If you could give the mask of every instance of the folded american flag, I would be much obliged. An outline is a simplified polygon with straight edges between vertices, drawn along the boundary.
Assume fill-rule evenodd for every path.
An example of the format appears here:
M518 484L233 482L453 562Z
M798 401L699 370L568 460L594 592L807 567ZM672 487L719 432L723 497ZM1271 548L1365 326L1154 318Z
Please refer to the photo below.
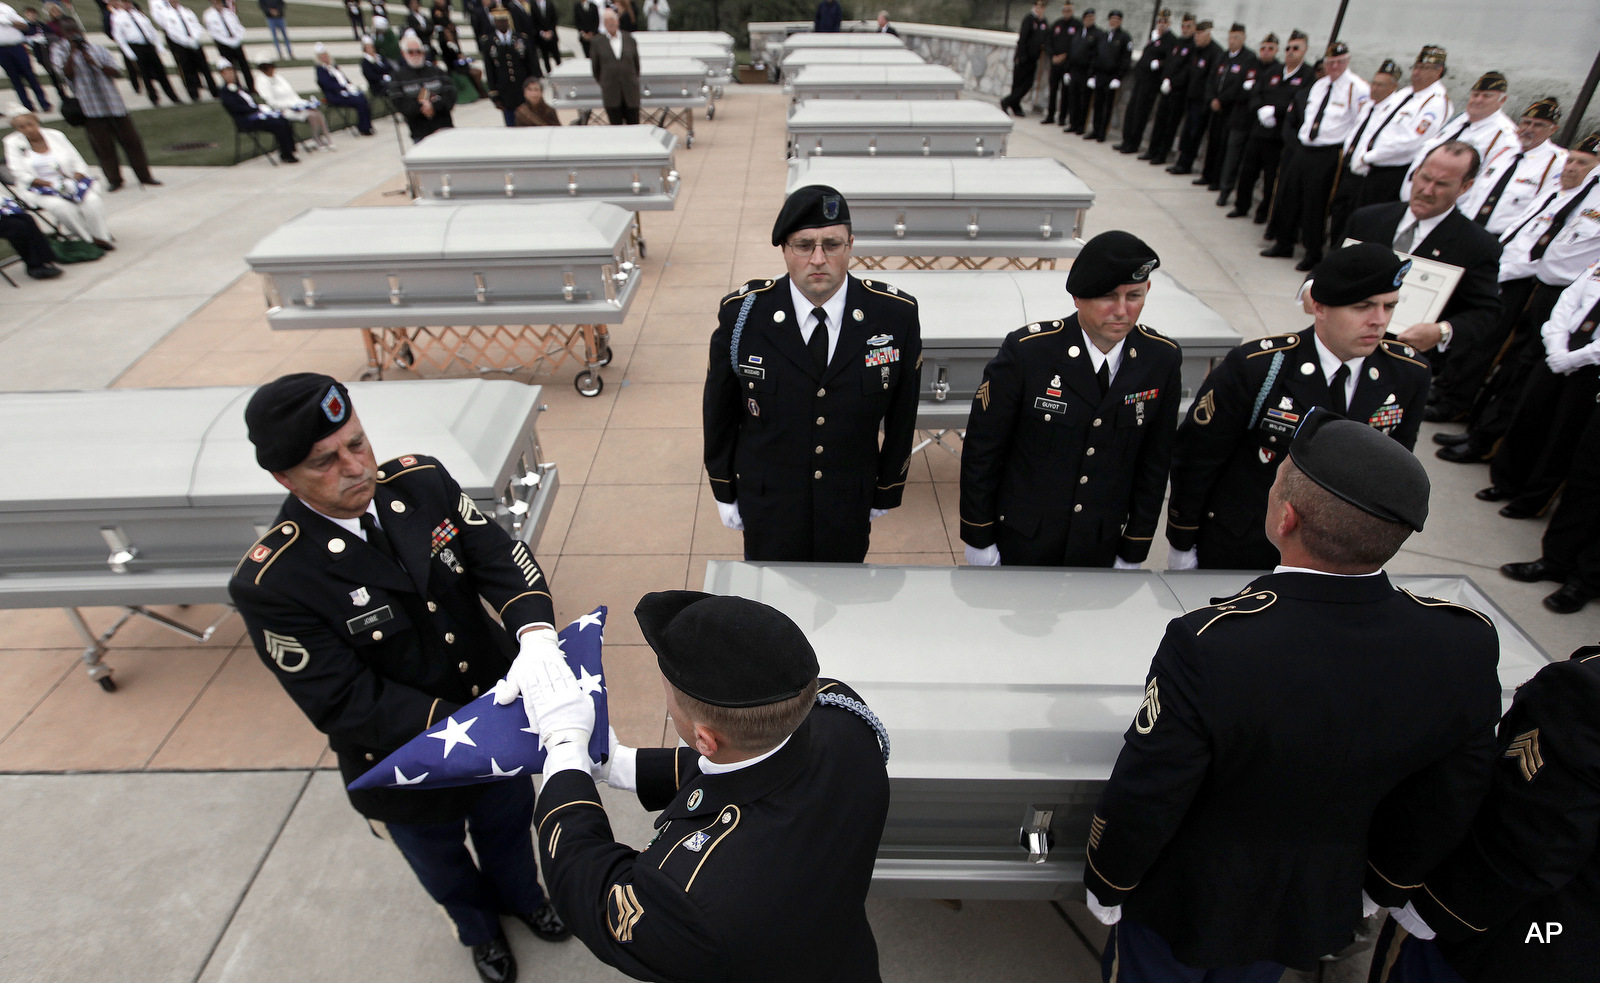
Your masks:
M506 706L496 706L492 689L412 740L349 785L350 790L385 788L435 788L483 783L541 772L545 757L538 735L529 725L521 699ZM558 636L563 655L583 689L591 695L596 711L595 727L588 747L591 759L600 763L608 755L608 712L601 657L606 608L602 606L570 623Z
M38 187L31 189L38 193L57 196L75 202L81 202L93 182L93 178L87 177L64 181L60 186L52 186Z

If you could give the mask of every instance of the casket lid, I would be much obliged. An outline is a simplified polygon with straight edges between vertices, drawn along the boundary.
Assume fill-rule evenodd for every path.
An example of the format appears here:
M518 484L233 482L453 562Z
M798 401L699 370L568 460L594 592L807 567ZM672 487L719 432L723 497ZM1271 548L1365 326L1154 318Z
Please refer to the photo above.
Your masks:
M445 129L412 146L402 159L408 169L436 169L446 167L495 169L509 164L610 165L634 163L660 167L670 163L678 141L677 134L651 124L597 127L478 127Z
M923 128L933 131L972 127L1013 129L1012 118L997 107L978 100L842 100L810 100L796 107L788 118L787 125L790 131L836 128L867 131L897 130Z
M1094 198L1090 187L1054 158L873 158L824 156L791 160L788 191L810 184L825 184L839 189L848 199L899 200L980 200L1036 202L1042 210L1059 201L1086 208ZM1062 216L1062 225L1068 225L1068 216Z
M789 35L781 44L782 51L787 52L804 49L832 48L904 47L903 41L898 36L877 32L843 32L827 33L806 32Z
M963 86L964 80L960 74L942 65L919 64L897 65L835 65L821 64L808 66L795 74L791 83L795 88L812 87L855 87L889 89L918 87Z
M918 54L907 49L886 47L862 49L830 48L795 51L784 59L785 70L795 70L812 65L881 65L926 64L925 60Z
M692 58L667 55L648 55L641 53L640 66L641 81L645 83L658 79L704 78L708 70L706 63ZM576 80L585 80L591 83L598 84L594 77L590 60L583 58L568 58L552 70L547 77L553 83L570 82Z

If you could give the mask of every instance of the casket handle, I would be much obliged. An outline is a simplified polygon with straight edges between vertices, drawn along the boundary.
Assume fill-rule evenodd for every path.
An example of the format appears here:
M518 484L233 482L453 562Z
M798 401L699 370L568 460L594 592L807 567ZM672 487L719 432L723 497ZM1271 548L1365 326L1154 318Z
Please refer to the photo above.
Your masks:
M680 180L680 173L675 169L663 169L666 183L669 185L676 185Z
M985 142L983 136L977 136L975 142L975 154L980 157L985 156Z
M262 277L264 296L269 311L281 309L282 305L282 299L274 277L270 275Z
M638 171L632 172L632 183L631 187L633 195L639 195L642 191L642 183Z
M1023 824L1020 831L1019 844L1027 850L1029 863L1042 864L1047 861L1049 852L1053 844L1053 837L1049 829L1053 819L1053 808L1030 805L1026 811Z
M812 152L812 156L821 156L823 152L822 143L822 137L817 137Z
M480 272L474 272L475 290L476 301L481 304L488 303L487 292L487 287L485 275Z
M1053 235L1053 213L1046 213L1044 221L1041 225L1039 230L1042 238L1048 240Z
M899 211L896 220L894 227L894 233L896 238L904 238L906 232L905 215L905 211Z
M445 173L441 175L441 187L440 192L442 198L447 199L451 197L450 173Z
M575 169L568 172L568 183L567 188L569 196L576 196L578 192L578 177Z
M938 365L937 379L933 386L933 394L936 401L945 401L947 397L950 387L948 380L948 367L944 365Z
M504 190L507 197L514 197L514 176L513 172L506 172L504 176Z
M604 264L601 269L601 275L605 299L609 303L617 306L617 284L619 280L625 282L628 274L618 274L616 268L610 264Z
M302 277L301 282L304 306L308 308L315 308L318 300L318 296L314 279L310 277Z
M401 283L399 275L390 273L387 277L389 288L390 305L399 306L402 304L402 298Z
M571 272L563 272L562 276L563 282L562 294L565 301L570 302L574 301L576 296L576 286L575 275Z
M107 562L112 571L118 573L127 573L127 564L139 555L139 549L133 545L123 529L118 526L105 526L100 529L102 537L110 551Z
M966 232L969 239L976 239L980 233L979 220L979 213L975 210L969 214L969 222L966 228Z
M877 148L876 145L876 138L874 137L869 141L868 154L869 157L875 157Z
M931 138L925 136L922 141L922 154L925 158L931 155Z

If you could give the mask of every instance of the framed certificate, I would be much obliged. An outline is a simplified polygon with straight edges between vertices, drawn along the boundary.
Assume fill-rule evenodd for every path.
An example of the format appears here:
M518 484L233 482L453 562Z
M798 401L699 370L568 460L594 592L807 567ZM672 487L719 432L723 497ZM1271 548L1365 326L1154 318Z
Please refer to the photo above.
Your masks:
M1436 322L1463 274L1463 268L1407 254L1399 254L1413 262L1401 285L1399 301L1388 330L1392 334L1398 334L1415 324ZM1347 238L1342 245L1349 246L1361 240Z

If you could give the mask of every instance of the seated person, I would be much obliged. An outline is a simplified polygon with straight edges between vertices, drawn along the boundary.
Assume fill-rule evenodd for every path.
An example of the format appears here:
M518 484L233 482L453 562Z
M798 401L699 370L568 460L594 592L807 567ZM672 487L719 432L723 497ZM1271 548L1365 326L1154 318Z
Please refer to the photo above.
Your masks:
M543 99L542 79L535 77L526 80L523 87L523 103L518 106L514 114L515 126L560 126L561 122L554 108Z
M456 88L446 73L438 67L427 62L424 45L417 36L408 32L401 44L402 63L397 66L388 90L391 101L407 121L413 142L420 141L438 130L454 127L450 112L456 101Z
M0 238L8 242L24 263L28 276L35 279L50 279L60 276L62 272L55 264L55 256L48 238L39 228L33 217L26 212L20 203L8 197L0 197Z
M223 85L218 94L219 101L233 119L237 128L242 131L259 131L271 133L276 140L280 159L283 163L298 163L292 124L277 111L258 102L249 90L238 84L236 70L231 62L219 59L215 66L220 75Z
M316 77L318 85L329 105L349 107L357 113L357 132L364 137L373 135L370 106L367 98L334 63L331 55L323 43L319 42L315 45Z
M3 139L5 163L13 178L12 185L23 203L46 212L67 232L107 250L114 249L104 212L102 199L88 173L88 166L63 132L42 127L37 116L29 111L10 117L14 131Z
M363 52L361 70L367 85L370 99L385 97L395 69L395 62L379 53L371 37L366 35L363 39Z
M472 58L464 55L460 46L457 32L454 24L446 21L436 34L440 57L439 65L449 73L463 75L469 79L476 90L480 98L489 98L489 93L484 83L482 71L476 67Z
M258 93L263 104L273 109L292 122L306 122L318 147L330 150L334 149L330 131L320 108L320 101L314 97L302 97L287 80L276 73L275 63L262 61L257 67L261 77L257 84Z

